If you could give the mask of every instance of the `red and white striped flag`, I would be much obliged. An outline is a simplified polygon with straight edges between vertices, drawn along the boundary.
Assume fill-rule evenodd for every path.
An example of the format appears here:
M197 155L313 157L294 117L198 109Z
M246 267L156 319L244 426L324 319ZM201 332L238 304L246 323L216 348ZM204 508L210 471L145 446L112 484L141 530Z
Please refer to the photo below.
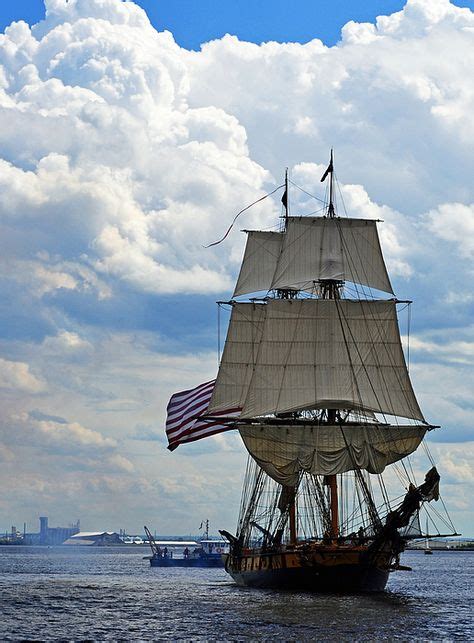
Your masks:
M167 407L166 433L168 438L168 449L172 451L183 443L195 441L206 437L235 428L231 425L225 424L215 415L208 419L199 419L206 415L215 383L215 379L192 389L176 393L171 397ZM232 408L218 413L223 417L239 417L241 409Z

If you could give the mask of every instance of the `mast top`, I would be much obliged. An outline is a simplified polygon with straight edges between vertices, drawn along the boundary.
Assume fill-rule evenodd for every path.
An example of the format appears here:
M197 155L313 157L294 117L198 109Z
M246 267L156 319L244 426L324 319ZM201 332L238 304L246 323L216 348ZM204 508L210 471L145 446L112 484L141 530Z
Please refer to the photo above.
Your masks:
M284 227L283 231L286 231L288 222L289 212L289 185L288 168L286 168L285 173L285 184L284 182L285 189L281 199L285 212L283 218Z
M325 181L328 175L330 176L329 183L329 203L327 213L328 218L335 218L335 212L333 199L334 189L334 175L333 152L333 148L331 148L330 161L328 166L321 179L321 183Z

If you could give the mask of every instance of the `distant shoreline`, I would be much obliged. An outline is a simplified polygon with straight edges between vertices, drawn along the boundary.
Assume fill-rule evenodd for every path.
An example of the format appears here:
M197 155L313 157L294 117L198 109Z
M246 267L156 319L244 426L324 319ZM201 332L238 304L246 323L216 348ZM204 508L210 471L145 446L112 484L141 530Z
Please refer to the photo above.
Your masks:
M121 543L123 544L115 543L96 545L90 545L70 544L72 545L60 544L51 545L43 544L33 544L17 542L0 542L0 547L4 546L9 547L14 546L28 548L42 548L46 549L57 548L61 548L68 549L80 547L87 549L91 548L95 549L107 547L118 547L122 548L124 547L132 549L144 548L149 548L149 543L137 543L137 544Z
M45 549L60 548L65 550L81 548L84 549L100 549L114 547L133 549L149 549L149 543L139 543L135 544L125 543L121 544L115 543L96 545L73 545L59 544L55 545L37 544L28 544L9 542L0 542L0 547L10 547L15 546L24 548ZM459 547L452 547L448 548L444 547L432 547L430 548L432 552L474 552L474 546L461 546ZM419 547L412 547L410 548L406 548L405 552L418 552L423 553L426 549ZM176 546L179 546L180 541L176 541Z
M458 547L448 548L440 547L436 548L434 547L430 547L430 551L435 552L459 552L474 551L474 546L467 547ZM426 550L423 548L406 548L405 552L406 551L415 552L423 552Z

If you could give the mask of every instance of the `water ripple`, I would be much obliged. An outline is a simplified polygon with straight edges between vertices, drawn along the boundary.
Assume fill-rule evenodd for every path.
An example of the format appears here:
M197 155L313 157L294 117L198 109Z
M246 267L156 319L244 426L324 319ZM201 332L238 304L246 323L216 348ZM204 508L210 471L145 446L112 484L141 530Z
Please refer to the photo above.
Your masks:
M123 548L85 549L0 547L0 639L6 641L25 639L45 640L224 641L385 641L436 641L473 640L472 587L474 553L441 552L426 558L420 552L408 552L403 560L415 571L392 574L387 592L373 595L324 595L238 588L221 569L170 569L150 568L140 548Z

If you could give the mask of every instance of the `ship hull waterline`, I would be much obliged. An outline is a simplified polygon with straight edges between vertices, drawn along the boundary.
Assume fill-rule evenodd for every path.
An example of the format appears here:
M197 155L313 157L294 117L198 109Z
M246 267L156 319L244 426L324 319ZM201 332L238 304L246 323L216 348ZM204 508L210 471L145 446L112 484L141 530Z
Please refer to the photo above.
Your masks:
M225 569L239 586L258 588L281 589L316 592L343 593L376 592L384 591L389 577L392 554L378 554L370 563L365 560L364 551L349 551L325 550L311 556L290 552L227 557Z

